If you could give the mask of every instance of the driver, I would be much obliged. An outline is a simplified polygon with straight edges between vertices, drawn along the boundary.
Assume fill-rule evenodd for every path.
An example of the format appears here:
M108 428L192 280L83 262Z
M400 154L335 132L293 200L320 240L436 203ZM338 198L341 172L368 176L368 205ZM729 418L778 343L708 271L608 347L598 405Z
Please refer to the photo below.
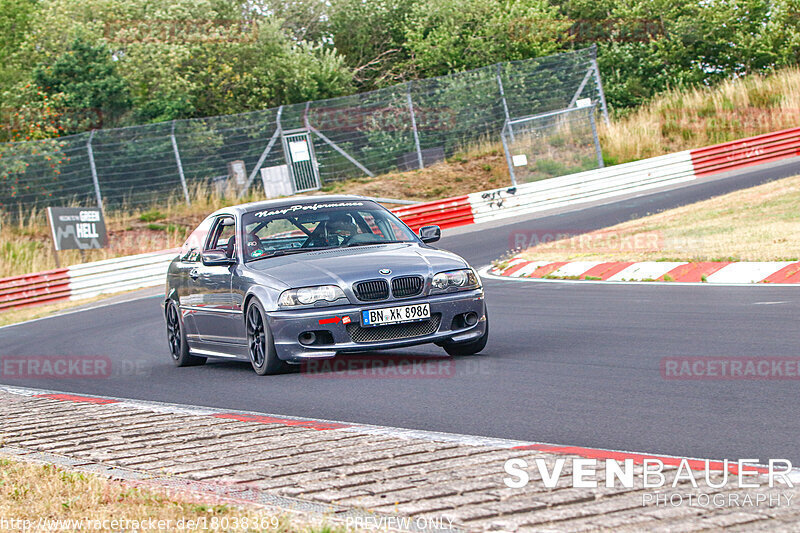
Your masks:
M352 237L358 233L358 229L349 214L342 213L340 214L332 214L326 225L328 245L339 246L343 244Z

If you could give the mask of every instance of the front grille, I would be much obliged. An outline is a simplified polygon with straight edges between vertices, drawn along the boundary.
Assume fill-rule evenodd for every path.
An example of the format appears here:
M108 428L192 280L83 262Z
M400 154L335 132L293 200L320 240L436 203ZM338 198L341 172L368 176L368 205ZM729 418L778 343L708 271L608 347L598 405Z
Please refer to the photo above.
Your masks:
M374 280L368 281L357 282L354 286L354 292L357 298L362 301L376 301L386 299L389 297L389 286L387 280Z
M417 337L432 334L438 330L441 319L441 314L437 313L432 315L429 319L423 321L403 324L397 324L362 328L358 323L351 323L345 326L354 343L360 343L386 341Z
M392 293L394 297L399 298L415 296L422 292L424 281L422 277L418 276L408 276L406 277L400 277L392 279Z

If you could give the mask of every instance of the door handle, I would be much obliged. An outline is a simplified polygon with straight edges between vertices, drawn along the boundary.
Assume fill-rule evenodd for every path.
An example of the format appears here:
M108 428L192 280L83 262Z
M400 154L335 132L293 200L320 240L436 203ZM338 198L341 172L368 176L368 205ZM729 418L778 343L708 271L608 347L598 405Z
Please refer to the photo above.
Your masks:
M200 275L198 270L199 269L195 268L190 271L189 276L194 280L196 280L199 276Z

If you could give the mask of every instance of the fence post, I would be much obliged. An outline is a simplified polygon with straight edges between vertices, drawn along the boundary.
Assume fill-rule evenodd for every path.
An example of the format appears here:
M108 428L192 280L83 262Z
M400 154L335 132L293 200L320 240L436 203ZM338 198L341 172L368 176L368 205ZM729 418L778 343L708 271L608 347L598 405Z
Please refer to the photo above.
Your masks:
M501 98L504 110L506 122L509 128L509 132L513 143L514 137L513 129L510 123L510 119L511 120L502 82L501 75L501 68L499 62L496 66L496 80L498 85Z
M416 152L418 161L419 169L424 169L424 164L421 150L419 137L411 93L411 80L407 84L407 89L406 93L408 106L410 115Z
M283 104L278 109L276 117L276 129L249 176L248 181L246 186L240 194L240 197L244 195L249 189L258 174L266 159L282 131L281 126L281 116L283 109Z
M506 121L501 132L501 140L504 150L511 179L512 185L516 187L517 183L515 173L513 166L513 162L506 138L505 133L506 126L510 126L509 122Z
M171 137L171 141L178 169L180 179L185 198L187 205L191 205L190 198L184 173L177 143L175 135L175 120L172 121Z
M97 204L101 211L104 211L103 203L99 185L98 177L94 158L92 145L92 141L96 131L93 129L90 134L87 144L87 149L92 177L96 195Z
M588 108L589 110L590 120L593 137L598 163L599 168L604 168L604 163L596 125L595 114L595 106L592 106Z
M605 96L604 93L600 76L599 68L596 59L592 59L592 66L594 70L595 80L600 100L603 117L606 125L609 125L609 119Z
M575 93L572 98L567 108L571 108L574 104L575 105L581 94L585 86L588 81L594 74L594 69L591 65L587 70L587 71L584 77Z

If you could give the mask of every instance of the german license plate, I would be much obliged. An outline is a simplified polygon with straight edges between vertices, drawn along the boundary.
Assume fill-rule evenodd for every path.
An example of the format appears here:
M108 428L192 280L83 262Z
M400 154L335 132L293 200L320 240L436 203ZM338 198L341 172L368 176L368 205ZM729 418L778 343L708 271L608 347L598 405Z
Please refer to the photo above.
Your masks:
M362 316L361 325L365 327L418 321L430 318L430 311L429 304L419 304L384 308L367 310L362 310Z

